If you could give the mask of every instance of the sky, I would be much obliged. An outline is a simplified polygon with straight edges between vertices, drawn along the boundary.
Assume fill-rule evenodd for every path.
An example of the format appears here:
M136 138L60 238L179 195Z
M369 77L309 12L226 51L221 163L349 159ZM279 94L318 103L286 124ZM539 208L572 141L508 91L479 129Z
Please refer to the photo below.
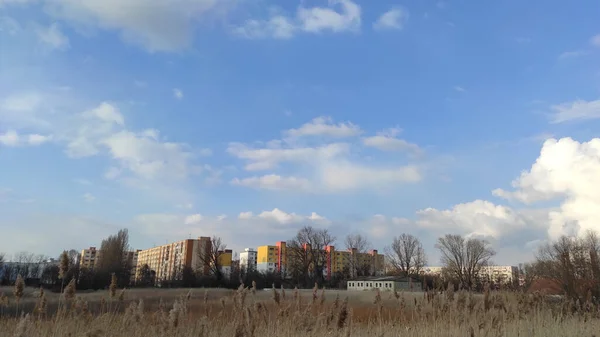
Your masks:
M99 246L102 238L128 227L131 248L140 249L197 236L219 236L234 251L289 239L304 225L327 229L336 236L339 249L348 233L366 234L373 248L383 252L395 236L405 232L421 238L431 266L440 263L434 240L445 233L486 238L497 252L495 264L514 264L532 259L539 245L563 235L579 235L590 229L600 230L600 137L600 58L599 1L437 1L293 0L0 0L0 251L10 256L22 250L56 257L62 250Z

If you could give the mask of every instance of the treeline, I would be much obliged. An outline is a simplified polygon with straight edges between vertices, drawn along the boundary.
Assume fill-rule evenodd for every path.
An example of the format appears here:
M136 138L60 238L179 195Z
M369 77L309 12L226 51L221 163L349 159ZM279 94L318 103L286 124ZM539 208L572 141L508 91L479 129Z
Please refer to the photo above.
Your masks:
M345 280L381 274L382 266L373 266L372 260L363 257L373 248L367 238L360 234L347 234L338 250L352 251L356 254L346 254L345 268L326 277L327 253L323 248L335 244L336 238L326 229L317 229L307 226L300 229L293 238L287 241L286 264L286 276L275 273L262 273L241 268L237 260L232 264L228 277L224 275L220 257L226 250L226 245L219 237L213 237L207 249L198 251L198 265L185 267L164 280L157 280L155 271L143 265L136 280L129 254L129 232L124 229L102 241L97 262L93 270L82 267L78 262L78 252L72 250L61 253L58 264L45 263L46 257L25 253L18 253L11 263L4 263L4 256L0 254L0 284L11 285L19 274L31 285L36 281L46 287L58 290L75 278L78 289L103 289L109 285L113 274L117 277L119 287L218 287L237 288L241 282L248 284L256 282L258 288L277 286L308 288L316 284L331 288L345 288ZM427 288L441 288L453 284L458 289L482 290L486 286L492 286L526 290L533 284L540 281L551 282L561 293L574 299L600 299L600 238L596 232L591 231L582 237L562 237L541 247L533 262L523 265L510 283L493 284L497 281L483 270L492 264L492 259L496 253L487 241L477 238L448 234L438 238L435 247L440 253L443 269L438 277L423 275L423 270L427 264L427 257L423 245L417 237L404 233L393 237L391 244L384 249L387 275L408 276L419 278Z
M575 300L600 302L600 238L597 232L589 230L582 237L573 237L563 236L555 241L547 243L540 247L534 262L526 264L521 268L524 277L525 287L529 287L537 282L544 282L556 287L565 295Z

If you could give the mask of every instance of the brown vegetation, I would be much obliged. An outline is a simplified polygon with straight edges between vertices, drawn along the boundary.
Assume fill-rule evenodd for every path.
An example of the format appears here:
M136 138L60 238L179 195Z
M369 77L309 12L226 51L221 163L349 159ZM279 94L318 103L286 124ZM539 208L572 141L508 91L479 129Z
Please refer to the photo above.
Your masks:
M0 336L128 336L235 336L239 337L262 336L518 336L591 336L600 329L599 310L591 303L562 302L548 303L540 294L529 294L486 291L483 296L461 290L455 293L451 286L446 293L349 292L317 289L304 291L296 289L287 297L282 290L273 288L268 291L258 291L253 287L240 286L237 290L214 289L210 290L143 290L119 291L119 296L110 296L109 290L73 295L73 289L62 295L26 290L21 300L23 313L15 316L14 297L9 306L3 306L3 315L0 319Z

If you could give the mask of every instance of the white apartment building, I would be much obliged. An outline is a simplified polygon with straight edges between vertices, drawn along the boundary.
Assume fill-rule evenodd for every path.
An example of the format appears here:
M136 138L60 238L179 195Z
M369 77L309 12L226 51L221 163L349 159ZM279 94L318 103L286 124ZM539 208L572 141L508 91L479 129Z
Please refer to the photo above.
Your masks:
M245 269L243 270L249 271L253 270L256 271L257 269L257 251L251 248L245 248L244 251L239 254L239 258L240 268Z
M511 283L518 279L519 274L518 267L514 266L487 266L482 268L479 276L483 278L488 278L488 279L498 283ZM434 275L438 276L442 274L443 267L439 266L427 266L422 269L421 273L425 275Z

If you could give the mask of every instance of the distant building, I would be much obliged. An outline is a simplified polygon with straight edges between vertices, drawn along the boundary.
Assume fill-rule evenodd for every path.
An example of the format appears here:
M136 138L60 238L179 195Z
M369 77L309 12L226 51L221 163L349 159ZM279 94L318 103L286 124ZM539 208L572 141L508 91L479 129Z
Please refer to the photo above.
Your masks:
M80 266L86 268L90 269L94 269L96 265L98 258L98 252L100 251L95 248L97 247L90 247L82 250L80 254L79 260Z
M239 253L239 259L240 267L248 272L251 271L256 271L257 269L257 251L251 248L245 248L244 252Z
M229 279L231 275L232 269L232 261L233 255L232 250L227 249L223 251L219 251L219 266L221 267L221 271L223 275L226 279Z
M515 266L486 266L481 269L479 275L479 279L486 280L500 284L511 284L514 282L518 282L519 278L519 268ZM421 274L426 275L437 276L441 276L443 271L443 267L439 266L428 266L421 269Z
M274 246L261 246L257 248L257 271L264 273L279 273L285 275L286 270L287 258L287 249L285 241L280 241Z
M328 246L325 248L326 256L326 262L324 272L324 277L329 280L337 273L341 273L346 272L353 276L361 274L375 276L381 276L385 274L385 257L383 254L379 254L377 250L372 250L366 253L359 253L356 249L350 250L337 251L334 246ZM352 270L354 269L363 269L361 270Z
M209 265L200 258L204 254L210 254L211 250L211 239L208 237L200 237L197 239L188 239L144 250L139 251L137 255L136 280L141 278L140 271L144 265L148 265L150 269L155 272L155 282L158 286L163 282L177 280L181 280L183 276L183 269L190 268L203 275L209 275L211 270Z
M347 291L359 291L379 289L381 291L421 291L423 287L421 281L417 279L409 277L399 277L388 276L384 277L371 277L359 278L347 281Z

